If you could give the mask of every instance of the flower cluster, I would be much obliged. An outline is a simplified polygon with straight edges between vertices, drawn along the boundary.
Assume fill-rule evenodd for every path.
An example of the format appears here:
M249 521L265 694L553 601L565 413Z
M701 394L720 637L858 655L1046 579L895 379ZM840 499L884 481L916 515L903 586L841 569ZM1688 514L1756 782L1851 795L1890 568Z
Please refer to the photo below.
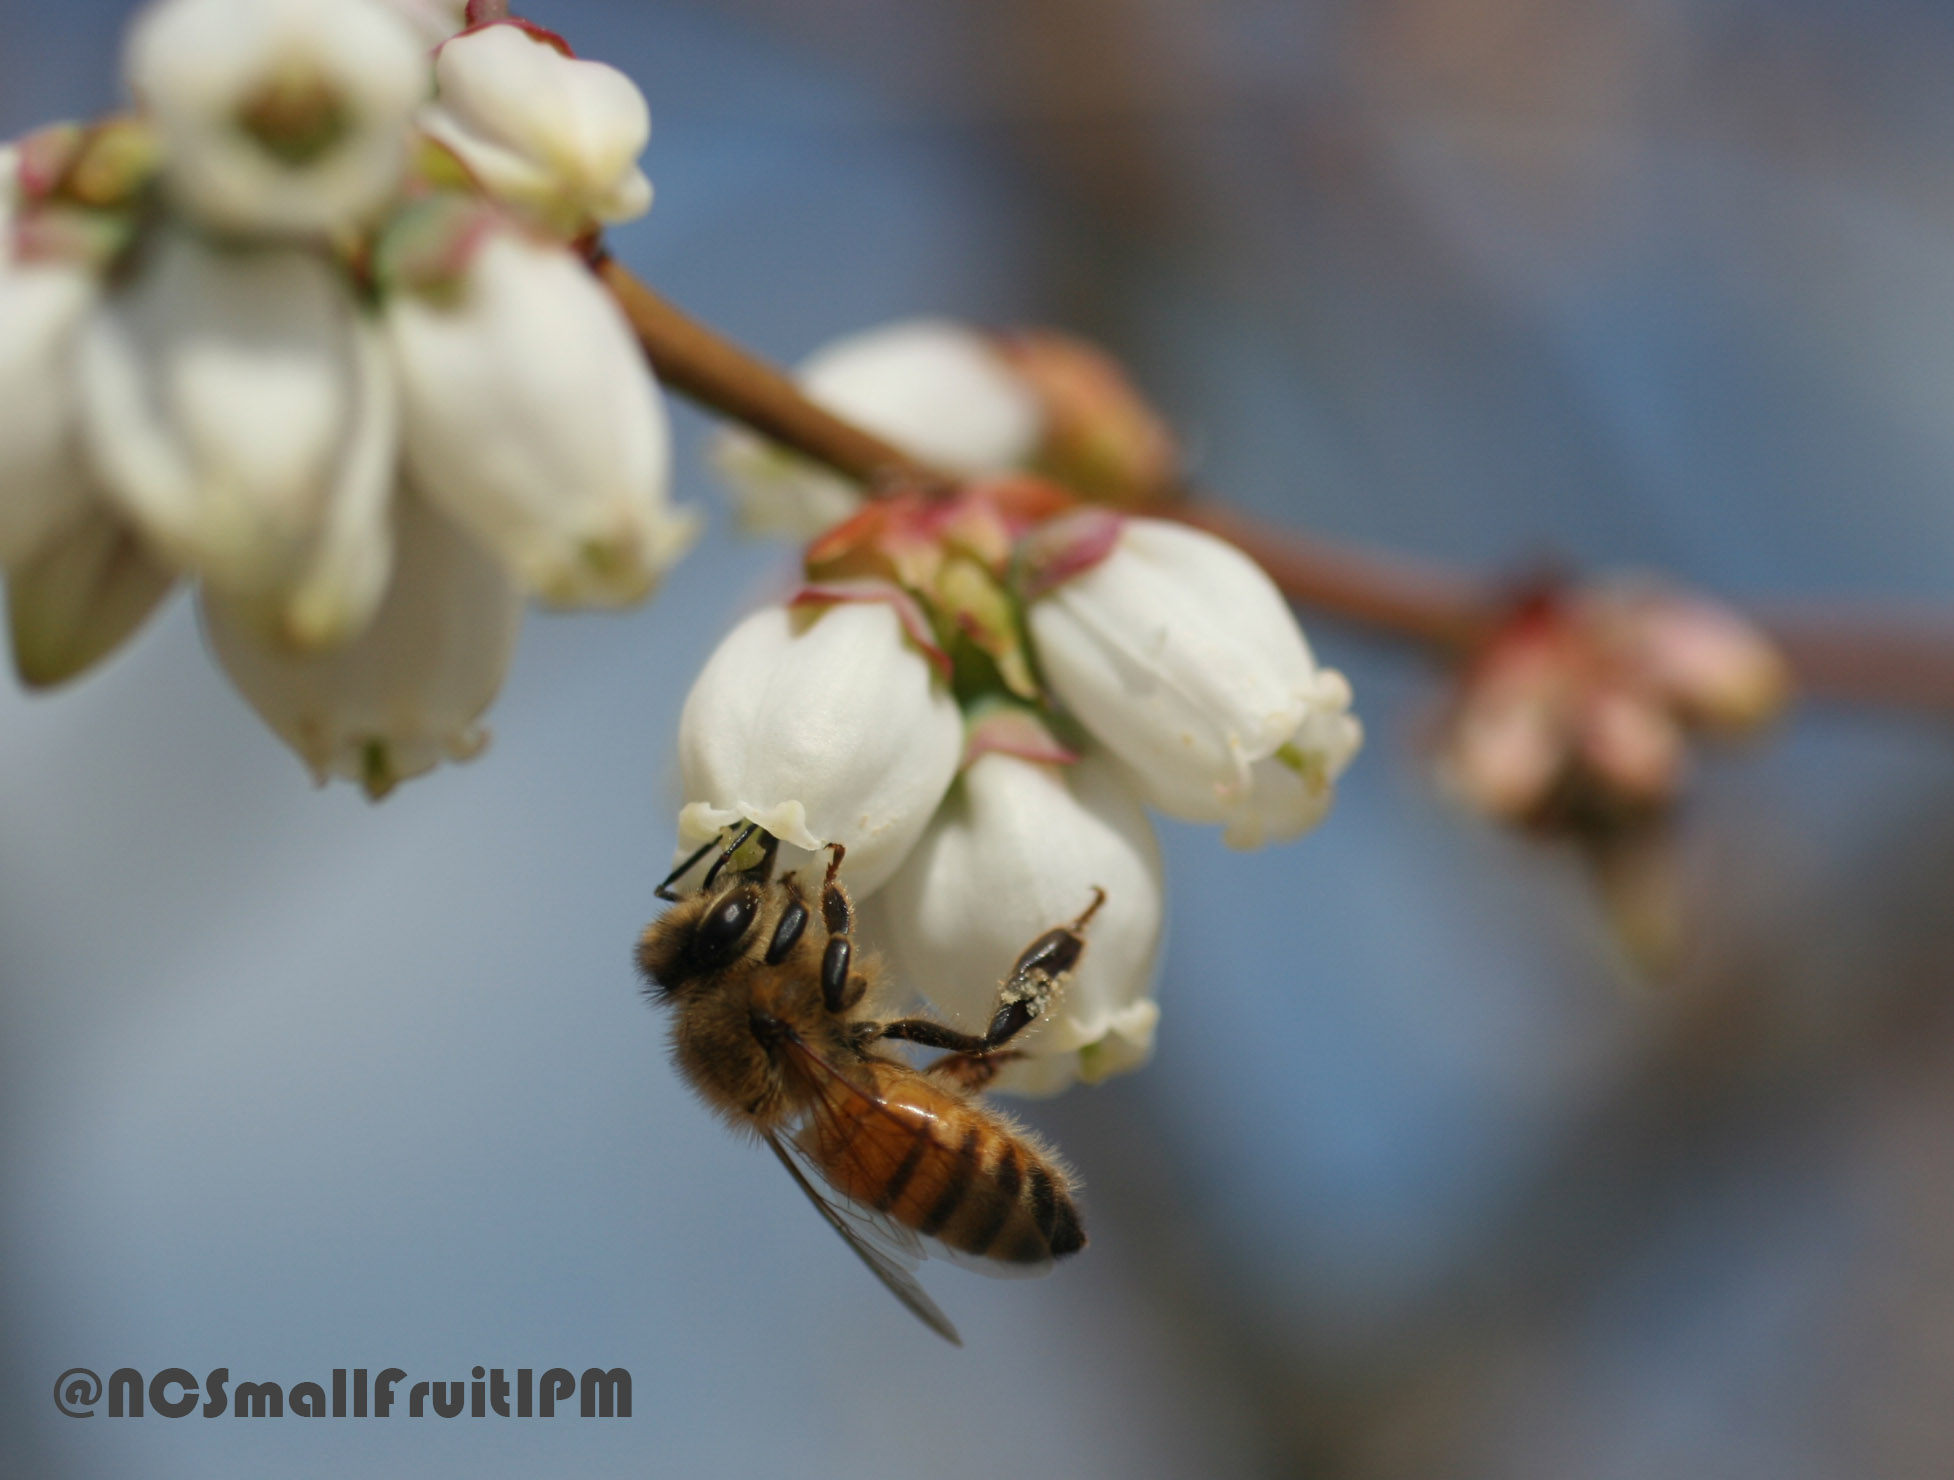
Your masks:
M629 328L578 250L604 224L643 213L651 191L636 162L649 132L644 98L619 72L572 56L560 37L447 0L159 0L133 24L124 59L134 110L102 121L49 127L0 153L0 543L16 668L30 685L56 684L80 673L127 638L179 578L196 582L214 652L248 700L319 776L348 775L373 793L483 743L477 720L501 684L525 596L576 607L638 602L691 539L692 519L669 508L665 410Z
M1756 730L1778 715L1789 697L1788 667L1766 636L1728 607L1649 582L1628 580L1578 590L1542 589L1523 598L1465 672L1442 726L1439 749L1440 776L1468 805L1499 820L1540 832L1592 838L1638 828L1670 809L1685 781L1691 735L1736 735Z
M997 1081L1001 1089L1040 1094L1135 1067L1150 1054L1159 1010L1151 997L1164 911L1163 864L1147 811L1222 827L1228 843L1246 848L1295 837L1318 823L1362 737L1342 675L1318 666L1288 606L1258 565L1222 540L1184 525L1112 510L1110 487L1138 490L1137 480L1075 478L1070 488L1023 470L1065 446L1077 467L1138 469L1164 487L1167 456L1134 457L1159 424L1070 341L1052 341L1071 367L1056 395L1018 368L1002 342L932 321L860 336L816 357L805 372L810 393L916 453L969 476L954 491L903 489L868 502L787 454L742 437L721 453L751 511L786 526L846 514L806 548L803 585L788 600L748 616L713 654L682 712L680 852L751 821L783 841L782 867L810 867L813 849L845 844L845 876L897 978L967 1029L987 1021L1000 975L1026 943L1107 892L1079 972Z

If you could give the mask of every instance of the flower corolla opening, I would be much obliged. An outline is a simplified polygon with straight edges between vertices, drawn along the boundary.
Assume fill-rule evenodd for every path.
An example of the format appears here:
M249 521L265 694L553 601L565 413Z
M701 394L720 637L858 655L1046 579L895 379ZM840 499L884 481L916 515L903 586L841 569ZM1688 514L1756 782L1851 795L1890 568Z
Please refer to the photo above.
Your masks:
M695 682L681 713L679 755L685 802L679 818L679 851L687 852L729 827L755 822L788 844L811 852L839 842L846 848L846 876L852 892L865 899L897 872L954 779L963 746L963 721L937 668L908 635L894 603L855 601L814 606L769 606L748 616L720 643Z
M199 224L218 232L323 235L359 225L375 216L398 189L407 164L411 122L431 85L424 50L408 23L382 0L164 0L141 14L130 32L124 65L130 88L165 146L164 182L175 202Z

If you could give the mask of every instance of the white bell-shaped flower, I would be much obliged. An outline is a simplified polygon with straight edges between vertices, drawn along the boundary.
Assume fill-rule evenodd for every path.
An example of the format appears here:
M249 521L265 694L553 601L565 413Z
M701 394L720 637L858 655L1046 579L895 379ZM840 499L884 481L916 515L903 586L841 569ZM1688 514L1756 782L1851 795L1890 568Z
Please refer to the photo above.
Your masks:
M454 152L490 197L527 212L565 235L576 236L597 224L631 220L649 209L653 187L637 164L649 138L650 116L643 94L625 74L605 64L567 56L551 38L513 20L476 28L441 45L435 61L437 101L422 112L422 127Z
M6 581L9 629L16 671L28 687L49 687L75 677L115 650L140 627L174 583L174 573L155 560L120 516L99 502L85 502L80 513L66 520L25 559L9 567Z
M1001 752L983 753L965 770L904 864L876 900L870 921L901 986L919 992L963 1030L981 1033L995 1009L998 990L1020 952L1046 930L1077 918L1101 888L1106 900L1088 926L1085 955L1044 1019L1012 1040L1028 1057L1007 1067L996 1086L1028 1093L1054 1093L1077 1078L1095 1080L1138 1065L1149 1054L1158 1011L1152 997L1163 920L1164 878L1160 852L1146 813L1116 765L1093 755L1073 765L1044 764Z
M224 232L322 235L361 223L394 194L406 167L413 114L427 97L431 77L425 51L410 25L382 0L162 0L140 16L129 36L125 70L138 103L165 142L165 183L177 203L198 222Z
M378 328L357 308L346 284L328 260L296 248L227 250L178 233L160 238L139 277L95 316L81 336L78 359L86 449L105 490L167 559L202 576L219 593L253 605L264 628L295 647L330 646L361 630L385 589L390 553L387 503L393 484L398 419L392 372Z
M846 847L845 877L856 896L865 898L889 878L916 841L955 775L964 740L959 709L923 654L908 639L896 610L887 603L867 600L823 608L770 606L748 616L722 641L695 682L682 711L678 747L686 802L679 819L680 848L689 851L725 827L751 820L793 847L814 851L837 841Z
M934 466L966 475L1022 466L1036 451L1043 430L1038 400L981 333L963 325L939 319L912 319L857 333L825 345L797 369L797 381L812 400ZM749 432L731 431L722 435L715 460L732 488L742 523L752 531L809 537L847 517L860 503L859 490L852 484Z
M11 214L14 151L0 151L0 567L10 567L29 558L63 525L80 517L89 503L89 484L79 454L73 349L79 328L101 293L96 275L83 264L14 260Z
M1298 624L1270 579L1248 556L1215 536L1164 520L1127 519L1109 556L1039 594L1029 607L1029 624L1041 668L1057 697L1100 742L1131 768L1148 801L1185 820L1228 824L1230 840L1246 846L1299 831L1322 815L1329 784L1348 761L1362 734L1348 718L1349 690L1339 675L1317 668Z
M276 650L261 642L253 622L225 600L206 592L203 605L207 634L220 663L257 714L294 750L320 783L333 775L356 781L376 800L399 782L433 769L442 759L469 760L487 744L479 719L499 690L510 661L522 614L522 597L496 559L411 491L393 501L398 553L392 582L376 617L356 640L331 652L303 657Z
M1298 729L1274 754L1251 764L1245 789L1222 793L1179 772L1155 771L1151 779L1133 778L1148 800L1167 814L1189 820L1222 824L1227 846L1249 850L1296 838L1314 828L1327 816L1334 798L1334 785L1363 744L1363 725L1349 710L1351 694L1347 680L1337 670L1319 669L1313 698Z
M497 228L477 243L458 279L438 291L399 290L388 301L387 320L404 398L406 462L417 487L502 556L526 588L552 603L619 606L643 599L696 535L697 518L668 506L669 452L666 417L655 381L617 307L572 251Z

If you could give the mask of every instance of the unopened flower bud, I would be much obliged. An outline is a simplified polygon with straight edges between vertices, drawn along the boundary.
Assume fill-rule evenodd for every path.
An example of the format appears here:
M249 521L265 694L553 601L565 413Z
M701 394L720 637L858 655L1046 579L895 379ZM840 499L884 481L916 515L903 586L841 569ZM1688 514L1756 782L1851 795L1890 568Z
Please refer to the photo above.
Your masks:
M992 343L1037 399L1042 411L1042 438L1032 460L1037 469L1091 501L1140 511L1162 503L1176 494L1180 471L1177 449L1164 421L1139 393L1118 363L1097 347L1071 336L1043 329L1015 331L997 336Z
M998 990L1018 954L1040 934L1079 916L1102 888L1106 900L1089 925L1085 955L1041 1022L1011 1044L1028 1057L1006 1067L996 1087L1027 1093L1054 1093L1080 1077L1092 1081L1136 1066L1148 1056L1158 1012L1152 996L1163 917L1164 879L1160 852L1144 810L1116 766L1097 756L1069 765L1045 764L990 750L967 767L907 860L875 902L871 918L899 981L924 993L955 1025L981 1033L995 1008Z
M387 321L404 397L406 462L417 488L502 556L526 588L548 601L571 605L623 605L643 599L696 535L697 518L668 506L669 456L666 417L654 380L619 310L572 251L500 228L477 242L452 286L394 293L388 300Z
M686 803L679 817L680 847L687 852L727 827L755 822L789 845L811 851L839 842L846 847L845 876L857 897L867 897L890 877L918 838L956 773L964 741L962 716L932 664L911 640L894 605L876 600L761 609L737 625L709 659L687 698L680 721L679 753Z
M1772 642L1756 626L1731 609L1706 598L1645 583L1626 583L1593 592L1586 600L1590 618L1643 679L1663 695L1685 722L1720 732L1742 732L1770 722L1788 701L1791 684L1787 665Z
M322 235L358 224L373 215L396 189L405 168L412 115L428 94L429 73L424 52L409 26L381 0L162 0L141 16L130 34L126 62L130 86L166 145L164 177L170 192L192 217L219 231Z
M1227 824L1229 841L1244 847L1302 832L1326 811L1330 785L1360 744L1361 731L1348 716L1349 690L1339 675L1317 668L1299 626L1268 576L1240 550L1205 532L1157 520L1129 519L1108 555L1032 600L1028 621L1042 671L1059 700L1105 747L1132 769L1147 799L1174 817Z
M649 110L636 84L613 67L568 56L554 36L508 20L476 28L443 43L434 62L439 97L421 116L426 132L453 151L492 199L525 211L566 236L577 236L597 225L634 219L649 208L653 189L638 164L650 132Z
M212 647L233 682L265 723L289 745L322 784L331 775L353 780L377 800L399 782L426 772L445 759L468 760L487 744L479 719L497 692L508 667L523 610L520 593L491 555L417 496L410 493L393 501L398 553L392 581L377 615L357 639L331 652L307 656L278 651L262 642L251 619L222 598L204 595L205 625Z
M1041 414L1037 401L983 334L950 321L917 318L861 332L827 345L798 367L797 378L809 398L929 464L953 473L972 474L1013 469L1028 461L1040 440ZM809 537L849 516L861 503L855 486L748 432L728 432L721 439L715 460L732 487L743 524L753 531Z

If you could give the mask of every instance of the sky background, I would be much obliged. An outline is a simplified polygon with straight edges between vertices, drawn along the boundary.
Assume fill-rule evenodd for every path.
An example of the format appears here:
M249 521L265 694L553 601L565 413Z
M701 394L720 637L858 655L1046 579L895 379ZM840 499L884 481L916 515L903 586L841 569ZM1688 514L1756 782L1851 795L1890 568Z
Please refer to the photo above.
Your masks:
M625 616L531 617L482 759L414 783L377 808L344 787L318 792L221 679L181 598L104 670L52 697L0 680L0 1462L33 1477L995 1475L1003 1467L1070 1476L1920 1476L1953 1464L1954 1041L1943 1000L1953 966L1954 766L1945 725L1834 710L1802 712L1770 748L1705 764L1677 848L1688 935L1674 979L1652 984L1620 952L1581 867L1459 815L1429 785L1418 747L1438 694L1428 664L1363 634L1311 621L1319 655L1350 674L1372 739L1324 828L1296 846L1243 856L1200 829L1165 825L1171 908L1158 1060L1135 1078L1028 1110L1084 1173L1092 1251L1042 1283L926 1272L967 1347L944 1348L873 1285L763 1154L728 1137L678 1085L629 964L673 839L677 706L716 638L781 576L790 552L732 538L699 456L706 423L679 410L678 490L713 527L651 605ZM537 4L528 13L636 77L652 102L654 211L613 238L623 261L694 313L787 362L835 334L916 312L1065 325L1116 346L1184 433L1204 483L1275 520L1501 568L1546 559L1664 569L1741 598L1876 596L1948 602L1954 551L1954 15L1928 4L1635 0L859 0ZM358 1364L451 1381L476 1365L630 1368L630 1422L66 1420L48 1400L59 1371L217 1367L290 1384ZM112 106L121 3L0 1L0 135Z

